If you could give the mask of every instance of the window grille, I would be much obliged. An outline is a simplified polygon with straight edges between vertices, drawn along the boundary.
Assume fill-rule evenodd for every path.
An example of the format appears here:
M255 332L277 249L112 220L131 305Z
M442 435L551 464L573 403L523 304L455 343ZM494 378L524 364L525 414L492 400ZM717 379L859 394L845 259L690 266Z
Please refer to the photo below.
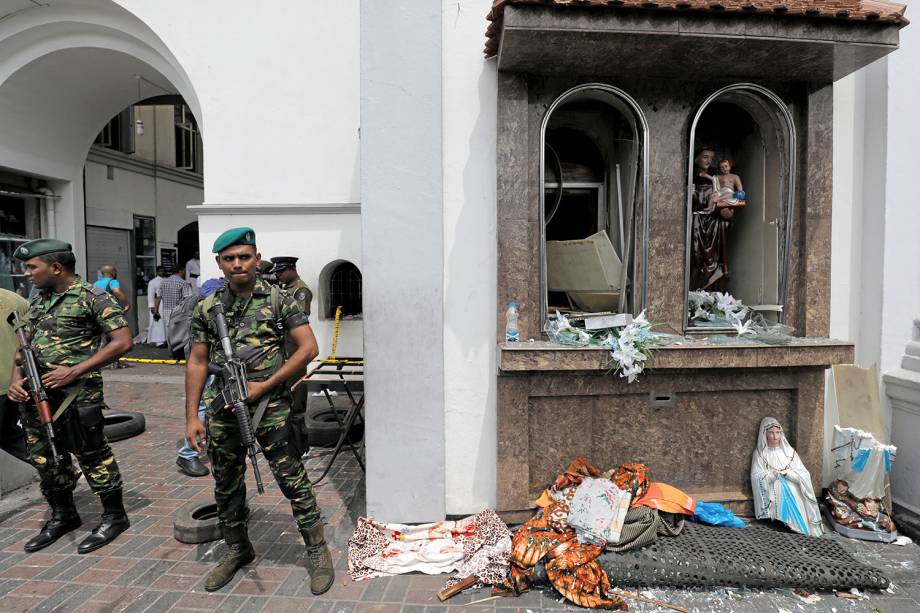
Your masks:
M358 268L350 262L342 262L331 272L329 283L329 299L328 304L331 311L327 316L334 317L336 308L341 306L343 316L358 316L362 314L362 277Z

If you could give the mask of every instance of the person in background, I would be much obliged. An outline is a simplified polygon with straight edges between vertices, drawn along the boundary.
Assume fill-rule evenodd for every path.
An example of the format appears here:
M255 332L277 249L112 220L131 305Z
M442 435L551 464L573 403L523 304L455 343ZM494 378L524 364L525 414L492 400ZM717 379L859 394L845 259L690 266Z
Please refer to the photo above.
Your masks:
M202 462L198 453L191 445L188 439L185 439L182 447L179 451L176 463L183 474L192 477L201 477L209 474L209 470ZM197 298L199 302L208 296L216 292L222 285L223 281L219 279L210 279L203 284L197 294ZM199 402L198 413L199 419L204 421L206 408L203 400ZM214 375L209 374L205 384L205 389L212 385L215 379Z
M100 267L100 277L94 283L95 287L111 294L116 298L126 314L132 309L130 302L122 290L119 282L117 278L117 269L112 265L107 264Z
M167 267L165 270L166 277L160 282L155 298L154 305L154 309L160 312L164 325L168 325L170 314L182 298L192 295L190 285L180 276L176 270Z
M296 267L298 258L293 256L279 256L271 258L273 266L272 272L276 277L281 287L289 293L301 308L305 315L309 317L312 298L312 293L309 288L299 276ZM307 407L307 386L302 384L296 387L292 393L291 415L292 435L292 441L302 456L309 451L309 443L305 420L305 415ZM292 355L296 347L290 339L286 343L286 355ZM289 387L293 386L306 372L299 373L286 383Z
M23 431L20 425L19 404L7 398L13 365L19 345L12 327L7 320L11 313L16 312L21 320L25 320L29 305L25 298L14 292L0 288L0 449L29 464L29 454L26 445Z
M187 275L187 281L192 285L193 294L197 293L199 286L199 278L201 273L199 255L199 251L196 250L192 258L187 261L184 267Z
M149 283L147 287L147 294L150 316L146 342L162 348L166 346L166 322L163 318L162 310L160 305L156 303L156 297L159 291L161 283L166 277L166 270L164 266L158 266L156 269L156 275Z

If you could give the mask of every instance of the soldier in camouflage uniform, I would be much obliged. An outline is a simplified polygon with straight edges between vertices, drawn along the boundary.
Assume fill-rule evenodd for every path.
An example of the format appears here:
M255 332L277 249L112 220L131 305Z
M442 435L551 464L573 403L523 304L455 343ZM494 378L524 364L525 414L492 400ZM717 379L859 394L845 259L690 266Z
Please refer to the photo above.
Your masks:
M281 287L291 294L305 314L309 317L312 298L312 293L309 288L299 276L296 267L297 257L289 256L278 256L270 259L274 266L272 271L278 280ZM306 427L305 416L307 405L307 386L302 384L296 387L292 393L291 420L293 442L301 456L309 451L309 442ZM306 372L301 371L288 382L289 387L293 386ZM290 341L285 351L291 352L292 348Z
M217 262L228 282L210 298L198 303L192 317L192 345L186 373L186 402L187 438L196 449L200 449L199 439L205 438L205 426L198 417L197 409L208 370L208 361L221 365L225 360L210 308L218 300L223 304L234 349L247 368L250 412L254 414L264 404L264 415L255 428L256 437L282 493L289 499L296 522L306 544L312 593L321 594L330 588L334 579L332 560L324 539L324 527L311 485L299 455L291 443L289 422L291 395L285 381L304 369L307 362L317 355L317 345L307 318L290 295L279 288L273 288L255 276L260 257L255 246L255 232L249 228L236 228L223 233L214 244ZM214 591L227 584L239 568L254 559L254 551L248 538L245 475L246 450L241 443L237 419L230 408L213 402L221 385L219 381L205 392L208 446L215 483L215 495L220 525L228 550L206 579L205 590ZM285 335L295 343L296 351L284 360Z
M78 546L78 553L89 553L109 543L130 526L122 501L122 480L117 463L103 433L103 384L100 367L116 360L132 348L132 339L122 308L110 295L79 278L74 272L75 259L69 244L51 239L40 239L20 245L13 256L25 262L26 274L40 291L30 303L26 321L38 365L55 414L61 413L54 422L56 445L63 458L55 464L35 407L30 404L22 372L14 367L8 396L15 401L22 402L21 417L32 462L41 476L41 488L52 509L52 516L39 533L25 544L25 551L34 552L46 547L82 524L74 504L73 493L78 477L70 460L70 453L74 454L92 491L101 497L103 509L102 520ZM101 347L103 334L109 341Z

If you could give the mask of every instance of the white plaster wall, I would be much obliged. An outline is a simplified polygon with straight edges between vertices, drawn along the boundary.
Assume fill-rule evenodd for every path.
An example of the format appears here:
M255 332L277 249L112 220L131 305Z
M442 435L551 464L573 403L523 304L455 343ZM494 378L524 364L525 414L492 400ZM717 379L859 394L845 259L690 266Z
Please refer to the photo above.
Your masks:
M201 105L200 117L205 157L205 202L214 204L249 203L345 203L358 201L359 155L359 0L337 0L333 2L292 2L285 0L250 2L218 0L116 0L147 24L165 43L189 76Z
M911 332L913 318L920 310L920 242L916 239L920 226L920 211L916 206L915 178L920 170L915 150L920 139L920 119L915 102L920 94L920 31L910 25L900 30L900 49L835 85L834 195L832 265L831 336L856 342L856 362L863 366L878 365L881 374L897 369ZM892 417L892 406L882 387L882 413L893 443L902 447L892 485L893 496L900 501L920 501L920 477L900 464L910 462L908 455L920 439L920 419L906 412ZM827 391L826 438L837 417L832 389ZM908 15L920 5L918 0L908 2Z
M920 30L911 25L901 30L900 49L889 56L887 88L887 152L885 173L879 176L885 190L885 236L882 245L884 249L884 277L883 304L881 313L880 364L882 372L897 368L906 343L910 338L913 319L920 309L920 242L917 238L920 227L920 209L917 205L917 177L920 172L920 157L916 154L920 139L920 113L916 107L920 96ZM920 9L920 2L914 0L909 3L908 14L913 10Z
M259 250L263 258L285 255L300 257L297 266L300 275L313 291L313 301L311 305L311 324L319 345L319 357L324 358L330 353L334 321L318 318L320 293L325 290L318 285L318 278L323 266L336 259L344 259L352 262L363 272L361 253L361 220L358 214L295 214L262 215L200 215L199 220L199 233L203 247L201 251L202 279L220 276L210 247L219 234L230 227L249 226L255 230ZM340 323L337 355L358 356L363 355L363 320L347 320Z
M497 286L496 195L496 62L483 59L482 51L483 16L487 14L492 0L443 0L443 178L444 202L444 389L445 431L445 469L446 513L455 515L470 514L495 505L496 479L496 326L494 314Z
M367 514L383 521L423 522L443 519L445 512L445 435L444 397L444 265L442 64L442 4L431 0L361 0L361 202L366 354L367 444Z
M897 369L906 344L911 337L913 319L920 311L920 241L916 240L920 232L920 209L917 205L917 179L920 169L917 147L920 142L920 116L916 103L920 96L920 31L912 25L901 30L900 49L889 57L887 92L887 148L885 182L885 238L879 247L884 249L884 278L883 301L881 313L880 357L881 371L887 373ZM915 512L920 512L920 475L914 469L920 465L920 412L915 404L912 408L895 406L885 413L886 423L891 423L891 441L899 447L898 467L892 476L892 494L895 500L910 505ZM913 0L908 5L908 15L920 8L920 2ZM884 395L886 408L892 406Z

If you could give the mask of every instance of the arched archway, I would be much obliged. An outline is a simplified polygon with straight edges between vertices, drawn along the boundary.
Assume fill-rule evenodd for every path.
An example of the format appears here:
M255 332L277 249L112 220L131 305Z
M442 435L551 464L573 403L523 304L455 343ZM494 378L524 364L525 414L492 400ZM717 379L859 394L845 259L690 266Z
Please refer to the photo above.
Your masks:
M197 253L199 252L199 229L198 222L196 221L183 226L177 233L177 247L178 255L177 264L182 266Z
M719 89L704 100L694 115L690 130L690 150L688 154L687 241L685 292L685 329L695 325L688 312L688 292L700 290L727 292L748 305L772 323L783 321L788 284L788 272L794 214L796 159L796 134L793 117L783 100L773 92L756 84L740 83ZM700 182L715 184L720 180L716 165L729 161L732 174L739 176L743 186L743 208L732 208L727 220L719 219L720 228L707 234L703 227L708 215L695 198ZM711 276L700 264L699 245L703 244L722 261ZM712 150L714 167L708 173L699 173L697 158L702 150Z
M182 66L159 37L137 17L111 0L73 0L69 2L31 7L0 16L0 27L0 169L18 176L40 179L55 194L41 211L41 232L66 240L74 246L79 271L85 274L86 253L84 185L83 168L92 143L103 126L120 111L145 98L165 94L180 94L200 123L204 123L197 96Z
M587 83L564 92L549 107L541 125L540 172L542 324L559 303L564 302L577 309L587 311L640 312L646 304L647 280L648 160L649 150L647 121L635 100L621 89L601 83ZM582 258L586 241L591 243L593 258Z

